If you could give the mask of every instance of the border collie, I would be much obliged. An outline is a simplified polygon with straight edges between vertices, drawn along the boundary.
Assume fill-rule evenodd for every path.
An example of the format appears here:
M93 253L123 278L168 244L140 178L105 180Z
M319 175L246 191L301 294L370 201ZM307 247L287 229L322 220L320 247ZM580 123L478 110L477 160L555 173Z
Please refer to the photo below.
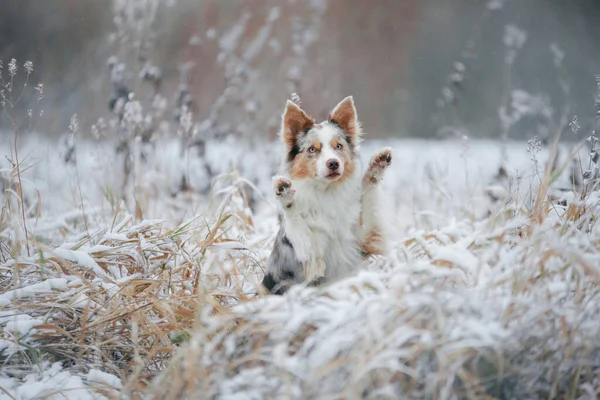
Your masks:
M303 282L314 285L336 280L354 273L368 256L386 254L386 231L380 212L379 197L379 186L385 169L391 164L392 157L391 148L385 148L372 157L365 173L361 178L358 151L362 133L352 96L347 97L334 108L326 121L317 123L296 104L288 100L282 119L281 137L285 147L285 157L282 175L273 177L274 191L280 205L279 228L262 285L271 293L282 294L292 285Z

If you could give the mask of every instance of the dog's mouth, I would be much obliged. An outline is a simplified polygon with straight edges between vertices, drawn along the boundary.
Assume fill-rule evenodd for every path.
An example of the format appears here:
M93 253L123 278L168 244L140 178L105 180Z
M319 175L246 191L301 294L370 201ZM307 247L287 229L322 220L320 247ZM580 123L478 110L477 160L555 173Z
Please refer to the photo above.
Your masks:
M340 173L336 171L332 171L326 176L326 180L327 179L331 181L334 181L340 178L341 174Z

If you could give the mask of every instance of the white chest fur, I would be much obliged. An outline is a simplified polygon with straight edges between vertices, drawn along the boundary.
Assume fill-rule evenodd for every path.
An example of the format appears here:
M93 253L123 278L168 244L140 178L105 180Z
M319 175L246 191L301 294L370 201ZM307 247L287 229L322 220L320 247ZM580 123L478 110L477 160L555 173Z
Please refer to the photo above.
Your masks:
M305 274L319 276L325 275L328 280L334 280L350 274L360 267L362 259L359 249L358 240L359 221L361 209L360 199L361 189L357 173L343 182L328 185L314 180L291 180L296 192L293 212L284 213L284 225L286 233L293 246L297 258L305 267Z

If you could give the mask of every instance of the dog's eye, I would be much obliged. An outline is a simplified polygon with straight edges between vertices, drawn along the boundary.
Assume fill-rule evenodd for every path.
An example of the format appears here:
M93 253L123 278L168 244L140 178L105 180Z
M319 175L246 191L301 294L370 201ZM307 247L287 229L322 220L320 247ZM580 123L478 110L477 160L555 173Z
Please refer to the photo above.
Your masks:
M313 153L317 152L316 151L316 148L313 146L312 146L308 148L308 152Z
M336 146L336 149L341 150L343 147L344 146L340 143L339 142Z

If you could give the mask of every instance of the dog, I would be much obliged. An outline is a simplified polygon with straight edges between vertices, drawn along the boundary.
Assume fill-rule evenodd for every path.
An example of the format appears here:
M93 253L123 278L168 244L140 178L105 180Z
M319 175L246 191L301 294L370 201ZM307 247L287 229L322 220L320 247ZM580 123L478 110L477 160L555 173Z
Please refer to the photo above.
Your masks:
M372 157L365 173L361 176L358 152L362 136L361 124L358 120L354 101L351 95L336 105L326 121L317 123L296 104L288 100L282 119L280 135L285 148L282 175L273 177L273 188L280 207L279 228L261 286L274 294L284 294L292 284L304 283L315 286L341 279L356 272L366 258L372 255L385 255L387 250L386 231L380 212L380 184L385 170L391 165L392 153L391 148L385 148Z

